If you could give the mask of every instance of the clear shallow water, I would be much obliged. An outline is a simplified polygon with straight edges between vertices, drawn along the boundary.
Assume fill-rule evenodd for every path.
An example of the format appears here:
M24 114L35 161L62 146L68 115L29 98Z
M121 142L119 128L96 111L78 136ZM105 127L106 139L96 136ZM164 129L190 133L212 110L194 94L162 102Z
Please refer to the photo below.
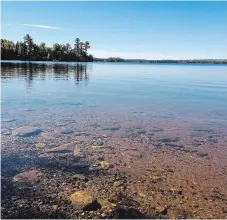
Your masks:
M2 62L1 82L2 90L2 115L7 115L14 118L20 117L29 112L30 116L35 118L40 111L45 110L45 118L49 113L50 117L57 108L59 112L58 118L64 118L64 112L71 112L71 116L76 113L78 109L89 115L89 110L93 109L130 115L134 112L142 112L149 115L148 117L163 117L169 118L173 117L179 119L218 123L219 125L227 127L227 66L223 65L165 65L137 64L87 63L53 63L49 62L45 63L39 62L28 63L18 62ZM38 115L40 120L42 115Z
M189 210L185 217L202 218L224 218L226 188L227 128L227 66L211 65L165 65L86 63L7 63L2 63L1 82L2 89L1 156L3 216L7 218L67 218L71 219L80 217L81 210L69 203L72 194L81 189L94 193L95 198L111 201L119 191L123 198L123 204L137 206L144 210L157 204L164 208L169 203L168 217L176 216ZM100 166L102 160L114 166L107 171ZM115 179L123 183L123 187L112 187ZM75 178L75 174L86 177L87 181ZM138 192L145 192L150 197L138 196ZM175 188L183 193L171 193ZM197 202L197 206L191 205L191 201ZM195 212L195 206L197 213L193 217L190 213ZM57 204L57 213L52 205ZM100 216L95 211L93 216ZM18 176L23 179L18 182ZM117 197L116 204L120 203ZM33 180L28 181L33 175ZM211 196L213 189L215 194Z

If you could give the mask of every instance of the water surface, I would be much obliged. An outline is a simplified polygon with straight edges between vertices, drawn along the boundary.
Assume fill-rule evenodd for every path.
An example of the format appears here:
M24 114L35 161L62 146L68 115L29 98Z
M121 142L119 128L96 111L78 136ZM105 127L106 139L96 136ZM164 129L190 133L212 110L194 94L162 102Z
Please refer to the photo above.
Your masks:
M115 64L107 63L71 63L35 62L31 63L15 62L10 63L2 62L2 72L1 76L2 86L2 114L7 114L22 121L21 116L29 113L34 120L39 112L45 109L45 116L50 115L58 108L59 114L56 119L65 117L63 112L65 111L76 117L76 113L82 109L84 113L88 112L93 108L104 110L108 112L131 115L134 112L142 112L150 117L164 117L168 118L173 117L183 120L183 119L200 121L205 123L214 122L226 127L227 123L227 67L224 65L183 65L149 64L137 64L119 63ZM42 119L41 114L38 119Z
M225 218L226 214L227 177L226 173L227 167L227 65L185 65L110 63L2 62L1 83L2 92L1 115L1 144L2 214L3 218L70 218L102 218L100 211L86 212L69 201L76 191L86 190L99 201L113 202L124 209L133 207L138 212L138 208L149 213L154 206L154 215L159 219L160 213L172 218L179 216L186 218ZM114 208L106 213L106 218L114 218Z

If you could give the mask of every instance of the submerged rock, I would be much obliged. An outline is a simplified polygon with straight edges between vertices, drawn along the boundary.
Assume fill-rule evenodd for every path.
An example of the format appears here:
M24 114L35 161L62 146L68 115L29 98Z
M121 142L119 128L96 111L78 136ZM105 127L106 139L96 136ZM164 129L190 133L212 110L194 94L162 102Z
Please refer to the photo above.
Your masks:
M101 200L99 201L101 205L101 210L111 212L114 207L116 207L116 204L114 203L112 203L107 200Z
M113 168L113 165L106 161L102 161L98 163L101 165L101 168L106 169Z
M12 118L11 118L1 118L1 121L4 122L12 122L16 120Z
M95 145L91 145L93 146L88 146L88 148L95 149L104 149L106 147L102 145L103 146Z
M46 145L43 143L37 143L35 146L38 148L44 148Z
M89 191L85 190L80 190L82 191L78 191L72 194L71 193L70 199L73 204L82 205L86 205L90 203L92 203L92 202L94 199L90 193Z
M115 131L120 130L120 127L108 127L103 129L104 130L111 131Z
M179 141L179 138L163 138L165 139L160 139L161 144L162 143L166 143L177 142Z
M38 128L31 126L22 126L24 127L20 127L13 130L12 135L17 136L23 137L27 137L34 136L40 134L42 130Z
M71 176L71 179L81 180L82 181L86 181L87 179L85 175L83 174L73 174L75 175Z
M74 132L70 129L66 129L61 132L63 134L72 134Z
M167 209L166 207L162 206L157 206L156 208L157 212L161 213L162 214L166 215L168 210Z
M8 129L2 128L1 133L3 135L11 135L12 133L12 131Z
M201 157L207 157L208 155L208 153L204 152L197 152L196 154Z
M59 205L52 205L52 209L57 210L58 206Z
M38 181L41 177L42 175L43 174L36 170L30 170L32 171L28 171L20 173L13 177L13 181L16 182L29 182Z
M122 185L122 183L118 181L116 181L113 183L114 187L118 187Z
M64 144L57 147L56 147L46 150L47 153L66 153L73 152L75 147L75 143L67 143L69 144Z
M78 191L72 194L71 193L70 199L73 204L81 207L83 210L88 211L95 211L102 208L99 202L91 195L89 191L85 190L80 190L82 191Z
M142 192L140 192L139 195L140 197L145 198L146 196L146 194Z
M73 155L76 156L80 156L81 155L81 151L79 147L77 146L79 145L76 145L73 151Z

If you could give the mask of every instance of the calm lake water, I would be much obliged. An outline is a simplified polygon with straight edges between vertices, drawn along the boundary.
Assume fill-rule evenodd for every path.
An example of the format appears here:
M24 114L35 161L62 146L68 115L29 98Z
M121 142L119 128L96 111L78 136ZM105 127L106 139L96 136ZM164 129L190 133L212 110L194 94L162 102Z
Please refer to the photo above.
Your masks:
M151 207L155 207L156 213L164 213L168 206L168 216L172 218L184 214L185 218L225 218L226 214L227 144L227 65L177 65L110 63L99 63L1 62L2 101L1 106L1 144L2 216L9 219L16 218L67 218L71 219L89 217L100 218L100 206L85 204L89 209L85 216L78 204L83 200L79 197L79 203L75 194L86 192L85 202L91 193L99 201L112 202L128 206L136 208L141 207L149 212ZM108 213L107 217L114 216L117 209ZM96 211L91 214L90 209Z
M2 62L2 71L1 75L2 89L2 115L15 119L20 123L29 123L25 120L30 120L29 125L33 122L43 120L43 122L51 118L55 121L69 117L76 118L79 112L86 114L88 118L90 112L96 112L103 111L113 114L126 115L129 117L136 113L141 113L149 118L160 118L186 120L194 121L195 125L201 123L217 125L227 127L227 65L163 65L115 63L72 63L34 62L30 63L18 62Z

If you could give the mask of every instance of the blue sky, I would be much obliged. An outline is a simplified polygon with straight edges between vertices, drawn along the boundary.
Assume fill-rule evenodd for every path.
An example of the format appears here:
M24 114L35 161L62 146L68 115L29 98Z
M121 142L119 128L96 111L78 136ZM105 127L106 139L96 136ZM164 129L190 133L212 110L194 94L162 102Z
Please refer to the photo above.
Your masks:
M100 57L119 56L125 58L168 59L212 58L227 58L227 2L2 2L2 37L13 41L22 40L24 35L30 33L36 43L45 42L49 45L56 43L68 43L73 44L75 38L78 37L83 41L88 40L91 44L91 53L96 57Z

